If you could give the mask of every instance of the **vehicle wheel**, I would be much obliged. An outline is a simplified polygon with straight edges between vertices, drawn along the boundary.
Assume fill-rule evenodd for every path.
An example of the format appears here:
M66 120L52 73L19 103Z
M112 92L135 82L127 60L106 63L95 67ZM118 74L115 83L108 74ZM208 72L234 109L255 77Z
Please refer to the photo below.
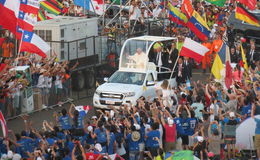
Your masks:
M72 88L75 90L79 90L77 91L84 89L85 85L85 79L82 71L76 71L78 72L74 72L72 75Z
M94 88L96 85L96 78L94 72L95 71L90 70L86 70L85 73L85 87L88 89Z

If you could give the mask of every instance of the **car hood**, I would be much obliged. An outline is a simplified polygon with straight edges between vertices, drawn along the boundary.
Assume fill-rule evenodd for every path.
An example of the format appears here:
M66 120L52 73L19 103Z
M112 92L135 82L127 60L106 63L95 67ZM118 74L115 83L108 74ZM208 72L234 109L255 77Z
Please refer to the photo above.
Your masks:
M134 92L142 87L143 86L129 84L113 83L105 83L103 84L97 88L98 91L103 92L121 93Z

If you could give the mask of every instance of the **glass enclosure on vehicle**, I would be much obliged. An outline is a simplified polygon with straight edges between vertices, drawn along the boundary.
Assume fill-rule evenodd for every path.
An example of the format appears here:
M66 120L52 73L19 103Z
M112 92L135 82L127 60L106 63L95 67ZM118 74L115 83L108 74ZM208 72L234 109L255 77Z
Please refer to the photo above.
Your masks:
M136 37L126 40L122 48L120 56L119 69L121 71L141 72L145 72L148 68L151 69L151 68L156 69L156 64L154 64L154 60L148 58L152 57L150 55L153 47L156 43L165 44L169 42L171 43L173 41L177 41L177 39L172 37L167 37L147 36L142 36L140 37Z
M131 72L124 72L118 71L114 73L109 79L107 83L115 83L130 84L139 85L143 85L145 78L146 74L145 73Z

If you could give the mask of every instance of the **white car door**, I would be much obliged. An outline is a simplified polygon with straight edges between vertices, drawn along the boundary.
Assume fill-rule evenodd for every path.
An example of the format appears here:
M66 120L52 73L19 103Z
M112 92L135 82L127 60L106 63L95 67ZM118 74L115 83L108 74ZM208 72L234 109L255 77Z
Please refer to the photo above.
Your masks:
M148 96L150 96L152 100L155 96L156 98L155 85L155 79L153 74L152 73L148 73L146 77L145 81L143 85L143 89L144 91L143 95L147 100Z

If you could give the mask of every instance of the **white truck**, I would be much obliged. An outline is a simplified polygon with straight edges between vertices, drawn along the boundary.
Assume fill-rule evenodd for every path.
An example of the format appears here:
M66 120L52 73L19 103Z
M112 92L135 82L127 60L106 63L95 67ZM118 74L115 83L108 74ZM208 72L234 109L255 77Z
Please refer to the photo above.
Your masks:
M171 75L167 78L169 81L171 86L176 86L176 79L172 78L172 73L170 68L165 68L164 71L157 71L159 67L154 64L156 63L149 61L149 54L152 54L151 50L156 43L164 44L173 42L178 43L177 38L169 37L147 36L140 36L142 37L137 37L126 40L121 50L119 64L119 69L109 78L104 79L106 82L99 86L96 90L93 97L93 105L98 108L107 109L108 105L112 105L118 107L124 104L130 104L128 103L136 104L136 100L142 96L147 97L155 98L156 94L155 89L162 83L162 79L158 79L158 74L166 74Z
M53 19L38 22L34 28L34 32L47 42L51 47L51 51L47 54L49 55L55 52L60 62L61 61L68 60L72 66L77 61L79 61L79 66L77 67L77 71L72 73L72 85L75 89L80 90L84 88L90 88L95 86L94 66L101 63L101 58L102 48L100 42L98 38L98 18L74 17L63 16L61 17L57 17Z

